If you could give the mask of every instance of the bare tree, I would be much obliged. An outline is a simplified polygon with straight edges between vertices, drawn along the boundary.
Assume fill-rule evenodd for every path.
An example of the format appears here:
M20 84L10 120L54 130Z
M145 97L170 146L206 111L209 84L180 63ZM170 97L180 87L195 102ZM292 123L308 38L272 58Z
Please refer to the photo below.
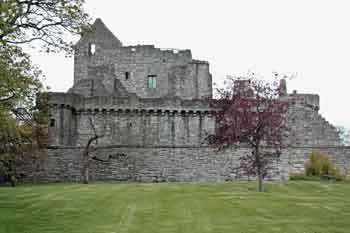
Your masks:
M98 158L95 154L99 147L98 141L105 136L105 125L103 128L102 132L98 134L97 128L96 130L95 124L92 118L90 116L88 119L90 127L93 132L92 136L88 138L87 142L83 148L82 155L82 167L81 171L82 175L82 179L83 183L88 184L89 182L89 172L91 163L94 159L94 161L104 162L108 162L108 161Z

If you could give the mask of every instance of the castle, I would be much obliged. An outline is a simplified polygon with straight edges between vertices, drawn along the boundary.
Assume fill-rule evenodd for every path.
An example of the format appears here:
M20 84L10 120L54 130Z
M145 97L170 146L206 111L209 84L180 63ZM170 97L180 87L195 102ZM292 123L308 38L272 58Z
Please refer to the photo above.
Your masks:
M50 93L50 145L44 169L36 174L41 180L80 180L81 148L93 134L92 121L96 130L105 136L99 140L98 156L108 162L94 163L90 172L92 179L163 181L180 180L222 180L240 178L238 157L247 152L247 148L217 152L204 143L204 138L215 130L215 118L205 99L212 98L212 79L208 62L193 59L190 50L159 49L151 45L123 46L121 42L104 24L101 20L97 19L93 25L92 31L83 36L75 47L74 68L74 86L66 93ZM302 170L304 162L312 149L318 149L330 155L337 164L349 164L350 150L341 146L337 130L319 114L319 95L294 93L288 95L286 84L282 82L283 91L280 98L293 98L294 104L289 114L288 121L291 127L293 146L284 151L271 176L273 178L282 179L287 178L290 172Z

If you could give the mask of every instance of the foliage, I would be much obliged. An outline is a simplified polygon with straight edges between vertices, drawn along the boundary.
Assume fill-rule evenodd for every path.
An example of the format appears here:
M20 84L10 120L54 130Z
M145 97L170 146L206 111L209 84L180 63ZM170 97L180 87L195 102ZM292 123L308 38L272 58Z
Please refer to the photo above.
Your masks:
M2 109L6 108L9 109L20 108L27 109L32 108L37 94L43 89L43 86L40 79L41 74L40 70L36 67L32 65L30 58L28 54L24 53L20 47L12 46L5 46L0 48L0 102Z
M28 154L41 154L47 143L47 134L48 102L47 95L43 94L46 90L43 85L41 71L31 63L30 56L24 52L21 46L39 46L47 52L71 51L71 43L64 37L69 34L79 34L89 27L89 19L82 8L84 0L1 0L0 5L0 125L0 172L11 179L13 186L16 178L15 164L19 161L24 161Z
M350 129L348 129L342 126L338 126L336 127L340 138L343 145L346 146L350 146Z
M87 232L102 233L122 232L129 233L165 233L172 232L211 233L329 233L348 233L350 228L349 216L350 212L349 198L350 194L350 183L329 183L294 181L274 182L266 182L266 193L255 193L255 183L243 181L234 182L195 182L183 183L179 182L161 183L115 182L94 182L87 186L79 183L62 183L39 185L21 185L15 189L0 187L0 232L13 233L27 232L40 233L83 233Z
M22 52L21 48L12 46L9 46L0 48L0 142L0 172L11 180L13 186L16 180L15 163L20 160L24 160L23 154L29 153L33 151L41 150L45 148L47 137L46 129L47 115L47 97L40 93L45 90L40 80L40 72L36 67L32 65L28 55ZM37 101L37 96L41 94L41 99Z
M218 99L209 100L210 106L216 110L215 116L217 123L215 134L209 137L210 144L220 150L233 146L244 145L248 146L251 150L250 154L245 155L240 158L241 163L240 168L249 176L257 176L259 181L259 191L263 191L263 181L271 167L272 163L278 158L284 145L284 140L286 136L286 114L289 106L289 102L283 101L279 98L280 88L279 84L277 80L271 83L257 79L254 75L243 79L234 77L229 79L227 85L223 88L217 90Z
M0 3L0 11L1 15L0 20L0 42L3 45L10 44L14 45L21 44L27 44L36 41L48 52L65 50L67 51L71 49L71 43L64 39L67 35L74 34L79 34L89 27L89 16L85 13L83 8L84 0L2 0Z
M333 177L337 180L342 180L344 179L343 175L338 167L331 162L329 156L325 155L318 151L312 151L309 158L305 163L305 174L306 176L323 177Z

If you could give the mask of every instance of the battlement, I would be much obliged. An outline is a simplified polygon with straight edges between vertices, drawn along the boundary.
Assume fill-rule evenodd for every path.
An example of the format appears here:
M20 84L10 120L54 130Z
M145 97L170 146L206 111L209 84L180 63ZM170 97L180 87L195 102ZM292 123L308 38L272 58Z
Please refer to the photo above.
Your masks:
M281 79L279 85L279 95L281 99L289 101L292 103L297 105L301 105L312 109L318 111L320 108L320 100L319 95L315 94L309 94L299 93L295 90L291 93L287 93L287 83L285 79Z
M297 93L295 91L291 94L289 94L289 98L291 98L294 103L304 105L308 107L312 108L315 110L319 110L320 108L320 100L319 95L315 94L311 94Z
M206 100L184 100L177 98L141 99L135 96L116 97L106 96L83 97L82 95L56 92L49 93L50 99L50 105L63 108L70 109L75 112L80 111L92 111L101 112L106 111L110 112L119 111L135 111L139 112L143 111L152 112L182 112L191 113L212 112Z
M129 58L129 61L144 57L145 56L154 58L153 62L157 62L169 63L177 61L184 64L192 61L192 57L191 50L187 49L161 48L157 48L153 45L141 45L119 46L114 46L107 49L102 46L104 44L92 39L84 44L80 43L80 46L76 46L75 50L75 54L79 56L84 56L89 57L92 59L100 58L102 56L108 56L116 58ZM90 45L94 45L94 50L93 55L91 49ZM134 59L130 59L131 56Z
M320 100L319 95L315 94L307 94L301 93L301 94L294 90L292 93L288 93L287 90L287 83L285 79L281 79L279 85L278 91L280 100L287 101L295 105L306 107L311 109L317 111L320 109ZM235 80L234 85L234 92L243 94L247 96L252 96L254 95L253 90L250 85L250 81L248 80L243 79L241 80Z

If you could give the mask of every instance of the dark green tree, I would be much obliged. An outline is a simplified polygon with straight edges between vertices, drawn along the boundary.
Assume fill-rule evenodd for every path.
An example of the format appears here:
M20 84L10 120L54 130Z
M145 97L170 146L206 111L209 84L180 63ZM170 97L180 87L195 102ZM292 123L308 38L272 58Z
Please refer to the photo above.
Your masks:
M89 16L85 13L83 8L84 0L0 0L0 42L2 45L9 44L13 45L26 44L35 42L44 48L49 52L54 51L61 51L62 49L67 51L71 49L71 41L64 39L73 34L80 34L89 27Z
M29 46L47 52L56 52L63 51L69 54L72 50L72 40L67 40L74 35L78 35L89 29L89 18L83 8L84 0L0 0L0 172L11 180L14 186L16 179L16 163L25 161L26 157L33 154L40 155L39 151L43 151L47 144L47 125L48 113L47 98L42 81L42 74L39 68L33 65L29 55L23 51L23 46Z

